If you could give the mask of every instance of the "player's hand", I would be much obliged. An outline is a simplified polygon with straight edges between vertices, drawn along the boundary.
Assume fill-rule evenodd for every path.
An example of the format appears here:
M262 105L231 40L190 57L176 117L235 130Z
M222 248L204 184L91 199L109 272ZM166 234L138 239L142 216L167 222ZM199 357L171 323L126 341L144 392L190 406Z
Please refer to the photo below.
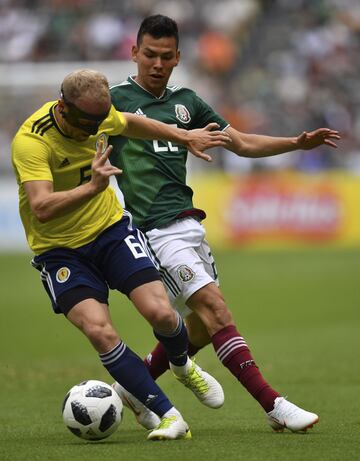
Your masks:
M110 144L103 153L103 145L100 141L92 163L92 173L91 182L96 192L100 192L104 190L108 187L111 175L118 175L122 173L122 170L119 169L110 164L109 159L113 147Z
M304 132L297 137L296 141L297 149L305 150L309 150L317 147L324 144L332 147L337 149L337 145L332 139L338 140L342 138L341 137L338 131L332 130L328 128L320 128L310 132Z
M226 132L215 130L220 126L216 123L210 123L205 127L201 129L196 129L188 131L188 138L187 147L190 152L194 155L207 161L211 161L212 159L210 155L204 153L204 150L215 147L222 146L226 146L231 140L230 136Z

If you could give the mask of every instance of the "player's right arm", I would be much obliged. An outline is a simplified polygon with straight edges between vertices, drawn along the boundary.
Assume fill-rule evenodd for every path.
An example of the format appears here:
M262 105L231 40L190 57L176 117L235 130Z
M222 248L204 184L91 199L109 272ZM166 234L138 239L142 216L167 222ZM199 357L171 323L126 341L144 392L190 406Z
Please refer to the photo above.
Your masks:
M91 180L87 183L78 186L70 190L53 192L53 181L42 180L26 181L22 184L27 195L32 212L40 222L47 222L64 215L78 208L93 197L107 188L109 184L110 176L121 173L121 170L111 165L107 161L112 149L111 145L102 154L102 146L100 142L92 164L92 173Z

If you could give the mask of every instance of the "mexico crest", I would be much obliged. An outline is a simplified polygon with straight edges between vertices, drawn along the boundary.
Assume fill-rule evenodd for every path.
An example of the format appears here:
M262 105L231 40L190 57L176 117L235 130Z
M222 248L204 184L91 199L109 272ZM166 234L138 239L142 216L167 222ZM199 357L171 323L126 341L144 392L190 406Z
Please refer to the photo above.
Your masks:
M187 108L184 105L180 104L176 104L175 107L176 118L181 122L186 124L190 122L191 121L191 117L189 112Z
M182 282L188 282L192 280L195 276L195 275L194 271L188 266L186 265L182 265L178 267L177 272L179 277Z

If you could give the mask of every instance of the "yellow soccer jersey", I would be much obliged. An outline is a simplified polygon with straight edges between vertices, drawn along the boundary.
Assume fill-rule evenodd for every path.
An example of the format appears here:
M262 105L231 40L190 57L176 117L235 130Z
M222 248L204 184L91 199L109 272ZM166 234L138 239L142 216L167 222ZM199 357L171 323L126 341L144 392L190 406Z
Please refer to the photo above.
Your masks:
M126 121L123 115L112 106L108 116L99 127L98 133L80 142L64 135L56 122L54 111L57 102L53 101L46 104L26 120L15 135L12 146L12 160L19 188L19 204L20 214L30 248L36 255L57 247L77 248L92 241L104 230L119 220L124 212L113 189L109 187L76 209L60 217L42 224L31 212L30 205L23 187L23 182L38 180L45 180L53 182L54 191L70 190L90 180L91 174L91 165L96 149L97 144L101 139L106 146L109 135L115 136L122 133L126 125Z

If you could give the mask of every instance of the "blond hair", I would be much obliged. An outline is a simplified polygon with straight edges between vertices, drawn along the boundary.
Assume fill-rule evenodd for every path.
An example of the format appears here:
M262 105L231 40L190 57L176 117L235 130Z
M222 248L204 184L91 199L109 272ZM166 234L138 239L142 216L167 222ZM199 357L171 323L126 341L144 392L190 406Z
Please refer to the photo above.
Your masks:
M109 86L107 78L100 72L89 69L80 69L72 72L65 77L62 84L62 88L65 98L71 102L75 103L78 98L83 97L90 97L98 100L99 101L105 101L110 99Z

